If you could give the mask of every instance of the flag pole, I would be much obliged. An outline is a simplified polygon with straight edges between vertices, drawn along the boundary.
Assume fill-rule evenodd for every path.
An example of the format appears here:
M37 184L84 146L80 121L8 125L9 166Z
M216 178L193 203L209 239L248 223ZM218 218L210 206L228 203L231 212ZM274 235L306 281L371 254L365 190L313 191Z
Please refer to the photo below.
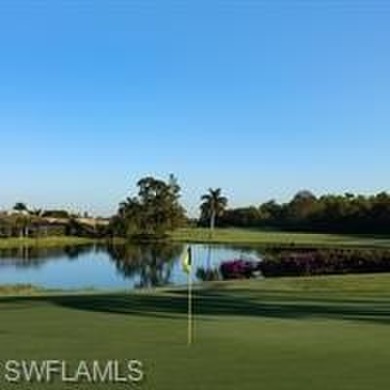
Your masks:
M192 247L188 246L183 255L182 260L182 264L183 270L187 275L187 286L188 306L187 329L187 340L188 346L192 346L193 342L194 327L193 322L193 296L192 273Z
M192 281L191 272L189 272L188 277L188 345L191 346L193 342L193 317L192 296Z
M190 267L189 266L188 279L188 346L191 346L193 342L193 303L192 274L193 264L192 253L192 249L190 246L188 249L188 260Z

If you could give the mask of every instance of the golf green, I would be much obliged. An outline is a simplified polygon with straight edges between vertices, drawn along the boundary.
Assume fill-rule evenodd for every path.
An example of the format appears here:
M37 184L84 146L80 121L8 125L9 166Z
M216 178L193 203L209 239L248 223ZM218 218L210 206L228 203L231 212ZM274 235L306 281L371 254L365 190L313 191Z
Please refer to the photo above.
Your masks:
M167 390L201 389L286 390L373 390L390 388L390 274L303 278L292 278L209 284L195 291L195 340L191 347L187 346L187 298L185 289L106 294L61 294L26 296L3 296L0 300L0 389L125 389L129 388ZM21 381L15 384L6 382L6 362L12 359L32 361L61 360L75 368L80 361L123 361L135 359L142 362L145 378L140 384L122 383L115 384L82 382L77 384L63 383L58 376L52 383L29 383Z

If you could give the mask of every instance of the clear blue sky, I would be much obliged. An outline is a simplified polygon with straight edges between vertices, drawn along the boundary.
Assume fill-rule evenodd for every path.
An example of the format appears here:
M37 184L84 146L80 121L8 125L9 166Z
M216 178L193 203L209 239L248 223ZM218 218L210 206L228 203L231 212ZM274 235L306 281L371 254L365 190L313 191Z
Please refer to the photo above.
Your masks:
M390 140L390 2L384 1L187 1L80 1L29 1L3 0L0 6L0 184L0 207L7 208L19 199L37 207L65 207L105 214L114 212L119 201L134 189L135 181L146 174L167 177L171 172L177 175L183 187L183 202L193 213L197 208L199 197L209 186L222 187L234 206L265 201L271 198L286 200L302 188L319 193L352 191L366 193L389 190Z

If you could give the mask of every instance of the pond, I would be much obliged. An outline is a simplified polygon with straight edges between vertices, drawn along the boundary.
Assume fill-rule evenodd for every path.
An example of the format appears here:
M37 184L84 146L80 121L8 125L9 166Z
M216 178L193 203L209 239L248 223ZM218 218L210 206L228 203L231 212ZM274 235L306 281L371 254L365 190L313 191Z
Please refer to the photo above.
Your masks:
M174 285L185 285L188 276L182 271L181 262L181 256L185 249L185 245L169 244L141 245L98 245L70 246L62 248L43 249L22 247L15 249L0 250L0 285L15 284L27 284L49 289L124 289L147 288ZM197 268L217 269L222 261L235 259L245 259L260 260L262 255L261 250L256 248L227 245L192 245L193 253L194 282L199 282L196 273Z

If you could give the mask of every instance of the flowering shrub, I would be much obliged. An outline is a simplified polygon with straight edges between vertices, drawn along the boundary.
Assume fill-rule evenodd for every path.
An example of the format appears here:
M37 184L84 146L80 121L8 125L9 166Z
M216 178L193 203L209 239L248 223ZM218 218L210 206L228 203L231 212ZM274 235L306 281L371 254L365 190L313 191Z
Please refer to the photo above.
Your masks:
M304 276L333 274L356 273L390 272L390 250L348 249L333 249L329 250L316 250L296 252L283 252L276 256L264 259L260 266L261 270L265 277L276 276Z
M255 276L255 272L259 270L259 265L257 262L239 259L235 259L235 260L223 262L220 267L220 272L224 280L231 279L237 279L250 278Z

